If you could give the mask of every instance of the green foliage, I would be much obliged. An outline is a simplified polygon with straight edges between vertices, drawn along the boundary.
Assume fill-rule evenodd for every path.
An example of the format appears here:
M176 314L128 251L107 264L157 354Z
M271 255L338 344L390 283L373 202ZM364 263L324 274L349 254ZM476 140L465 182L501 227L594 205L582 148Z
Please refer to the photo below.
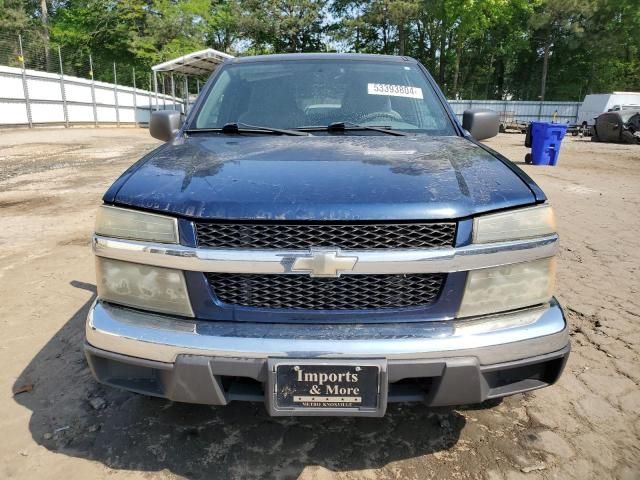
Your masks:
M548 100L578 100L587 93L620 90L640 90L640 9L636 0L219 0L48 0L48 30L43 24L40 0L0 0L0 52L9 52L0 61L15 64L17 58L15 36L20 33L32 49L43 52L44 63L51 64L50 52L60 44L64 49L66 62L88 73L87 61L89 53L104 79L111 75L113 62L136 67L136 79L145 86L151 65L200 49L211 47L234 54L252 54L288 52L333 51L410 55L420 60L431 72L449 97L539 99L543 89ZM119 80L130 81L131 73L118 73Z

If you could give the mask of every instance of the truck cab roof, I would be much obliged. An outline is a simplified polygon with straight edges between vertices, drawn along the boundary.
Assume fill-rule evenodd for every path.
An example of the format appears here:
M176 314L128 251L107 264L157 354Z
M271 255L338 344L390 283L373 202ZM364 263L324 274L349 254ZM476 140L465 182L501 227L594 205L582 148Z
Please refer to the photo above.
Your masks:
M372 61L402 63L410 63L417 64L417 60L407 56L349 53L291 53L289 54L280 54L260 55L240 57L234 57L226 60L225 63L235 64L242 63L262 62L295 61L318 60L338 60L343 61L347 60L356 61Z

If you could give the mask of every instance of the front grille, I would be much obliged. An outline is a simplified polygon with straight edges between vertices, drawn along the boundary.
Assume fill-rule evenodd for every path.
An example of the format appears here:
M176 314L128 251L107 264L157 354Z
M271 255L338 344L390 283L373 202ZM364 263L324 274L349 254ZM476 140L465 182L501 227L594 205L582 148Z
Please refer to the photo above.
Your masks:
M201 247L296 249L307 249L311 247L337 247L347 249L416 248L428 248L454 246L456 222L432 223L385 224L305 224L265 223L237 224L196 222L197 245Z
M419 274L347 275L336 278L315 278L304 275L228 274L207 273L206 276L215 295L222 303L256 308L323 310L354 310L403 308L431 305L438 298L444 280L445 274Z

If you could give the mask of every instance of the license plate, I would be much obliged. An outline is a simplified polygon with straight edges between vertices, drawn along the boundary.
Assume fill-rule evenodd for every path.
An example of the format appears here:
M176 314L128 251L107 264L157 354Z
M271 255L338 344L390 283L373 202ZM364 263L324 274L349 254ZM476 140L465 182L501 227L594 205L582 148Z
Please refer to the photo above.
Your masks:
M334 412L357 414L375 414L381 410L381 393L380 389L381 365L364 362L351 364L324 362L290 362L274 363L272 373L274 382L273 389L273 406L276 414L305 414L303 412L325 412L330 415Z

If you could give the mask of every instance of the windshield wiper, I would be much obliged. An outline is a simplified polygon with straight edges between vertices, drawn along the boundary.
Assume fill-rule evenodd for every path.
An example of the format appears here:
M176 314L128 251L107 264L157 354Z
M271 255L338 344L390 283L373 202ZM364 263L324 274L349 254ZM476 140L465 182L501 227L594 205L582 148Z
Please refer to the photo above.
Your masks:
M325 130L329 132L336 131L342 131L353 130L351 131L363 130L374 131L395 136L407 136L407 133L391 129L391 127L383 126L375 126L363 125L350 122L341 121L339 122L333 122L325 127L320 126L304 127L299 128L300 131L312 131Z
M186 134L214 132L219 132L227 134L233 134L251 132L273 133L294 136L309 136L309 133L295 130L282 129L263 126L258 126L246 124L239 122L226 123L222 128L206 128L190 129L186 130Z

